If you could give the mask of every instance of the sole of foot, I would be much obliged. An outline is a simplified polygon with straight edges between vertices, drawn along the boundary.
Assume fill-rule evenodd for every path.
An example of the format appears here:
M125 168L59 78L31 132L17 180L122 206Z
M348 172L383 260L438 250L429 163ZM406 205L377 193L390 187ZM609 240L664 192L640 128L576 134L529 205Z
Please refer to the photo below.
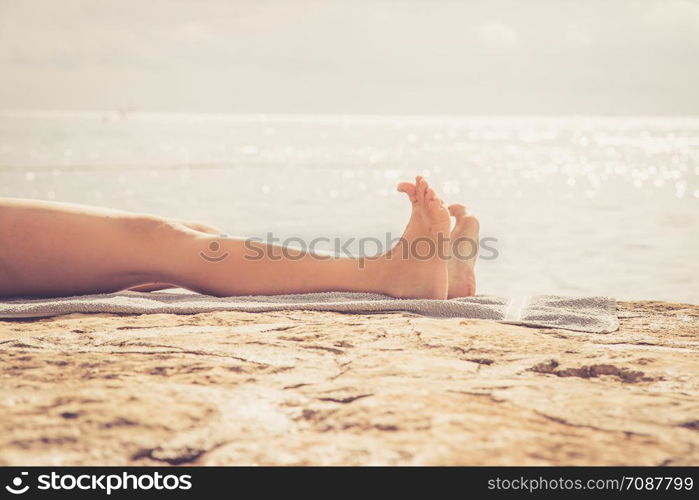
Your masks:
M449 213L455 218L455 224L450 236L451 252L448 268L449 281L448 298L475 296L476 288L475 266L478 256L480 223L474 215L470 214L464 205L454 204L449 206Z

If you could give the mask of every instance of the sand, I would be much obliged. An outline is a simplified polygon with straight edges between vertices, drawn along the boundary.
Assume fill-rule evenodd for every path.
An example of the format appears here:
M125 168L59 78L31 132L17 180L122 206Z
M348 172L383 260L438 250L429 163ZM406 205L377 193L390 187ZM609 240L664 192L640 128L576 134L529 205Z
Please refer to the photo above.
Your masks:
M0 354L2 361L0 392L0 465L436 464L537 465L699 465L699 306L646 301L619 303L620 331L606 335L510 326L487 321L427 318L403 314L357 315L300 311L258 314L240 313L129 316L76 314L49 319L0 321Z

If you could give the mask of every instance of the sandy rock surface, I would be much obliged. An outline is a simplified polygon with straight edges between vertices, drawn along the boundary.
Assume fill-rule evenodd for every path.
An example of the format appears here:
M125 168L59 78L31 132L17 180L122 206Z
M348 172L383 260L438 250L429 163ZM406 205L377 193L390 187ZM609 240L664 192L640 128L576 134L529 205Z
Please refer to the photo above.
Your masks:
M193 315L72 315L49 319L0 321L0 465L349 464L618 465L699 464L699 306L653 302L620 302L621 330L605 335L509 326L487 321L427 318L405 314L355 315L300 311L257 314L224 312Z

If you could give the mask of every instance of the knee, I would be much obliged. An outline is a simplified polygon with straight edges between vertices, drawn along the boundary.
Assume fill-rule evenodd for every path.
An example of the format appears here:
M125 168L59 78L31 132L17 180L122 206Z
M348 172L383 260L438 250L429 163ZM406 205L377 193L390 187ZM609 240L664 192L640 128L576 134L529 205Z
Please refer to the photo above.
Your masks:
M222 230L211 225L199 222L193 221L182 221L181 224L191 229L204 233L215 235L220 235L224 233Z
M181 226L167 219L158 216L138 214L124 218L124 225L130 237L143 241L149 242L158 241L171 238L184 233L185 229Z

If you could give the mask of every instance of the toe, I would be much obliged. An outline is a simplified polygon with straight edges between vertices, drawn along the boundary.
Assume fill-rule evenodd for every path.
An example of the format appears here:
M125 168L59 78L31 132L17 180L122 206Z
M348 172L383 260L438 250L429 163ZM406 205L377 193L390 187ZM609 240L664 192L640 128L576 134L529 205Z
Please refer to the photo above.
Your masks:
M416 186L417 184L416 193L418 203L424 203L426 200L426 193L429 187L426 181L423 177L419 176L416 179Z
M416 189L416 185L414 183L405 181L406 182L401 182L397 185L397 189L399 192L403 192L408 193L412 192L414 193Z
M451 215L458 219L466 215L467 211L465 206L460 204L453 204L448 207L448 208Z
M409 198L412 203L417 203L417 198L416 194L417 188L413 183L407 182L402 182L398 184L397 190L406 194Z
M428 202L433 200L436 198L436 194L434 190L431 188L429 188L426 192L425 198Z

